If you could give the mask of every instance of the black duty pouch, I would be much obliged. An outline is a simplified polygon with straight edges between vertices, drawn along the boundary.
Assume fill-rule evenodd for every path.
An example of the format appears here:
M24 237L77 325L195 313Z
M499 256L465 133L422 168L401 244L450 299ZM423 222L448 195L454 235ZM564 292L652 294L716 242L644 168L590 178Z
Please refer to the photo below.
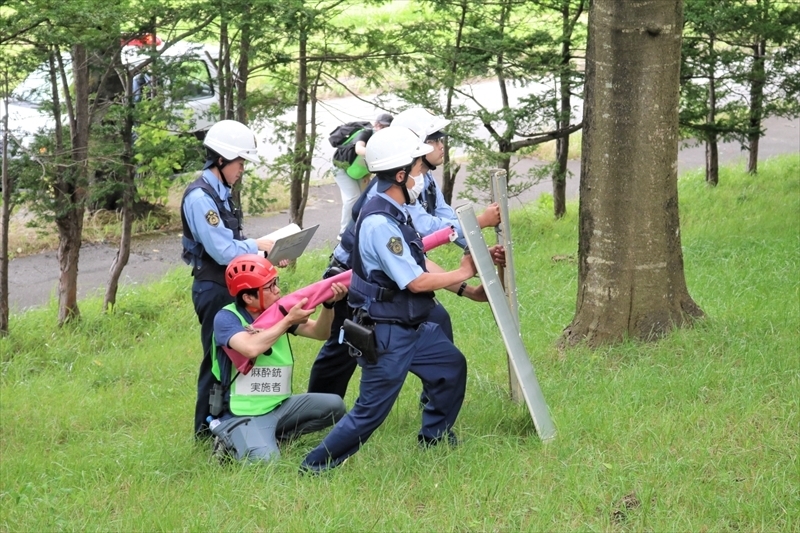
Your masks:
M346 270L338 266L331 265L327 268L323 274L322 279L327 279L335 276L344 272Z
M345 319L340 334L340 343L343 342L350 347L352 356L359 357L363 356L365 360L368 364L376 364L378 356L377 345L373 327L361 325L349 319Z

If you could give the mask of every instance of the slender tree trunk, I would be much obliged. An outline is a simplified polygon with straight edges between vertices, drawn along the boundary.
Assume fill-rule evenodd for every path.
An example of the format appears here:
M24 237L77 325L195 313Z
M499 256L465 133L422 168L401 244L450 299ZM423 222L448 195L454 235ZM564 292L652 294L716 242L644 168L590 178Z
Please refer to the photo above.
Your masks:
M308 85L307 40L307 33L301 29L299 38L298 71L297 106L293 164L291 171L290 196L290 221L302 227L303 213L303 180L307 163L307 138Z
M132 76L126 75L125 80L126 115L123 125L122 135L124 150L122 156L124 166L122 188L122 229L118 249L110 269L110 276L106 289L103 306L103 311L108 311L114 307L119 284L119 280L125 267L129 261L134 213L135 179L136 167L133 163L133 132L134 122L133 118L134 108L132 82Z
M561 342L568 345L586 341L590 346L619 341L626 337L651 340L704 314L689 295L685 282L678 210L677 172L679 81L682 17L682 0L645 3L630 3L617 0L594 0L590 6L584 112L579 217L579 273L576 313L572 323L564 331Z
M457 172L460 168L460 165L453 167L450 157L449 150L449 142L447 136L444 139L444 153L442 185L442 193L445 201L448 205L451 204ZM452 61L451 60L450 71L454 79L459 65L459 55L463 38L463 33L466 23L466 15L468 11L468 0L462 0L459 5L461 13L457 29ZM445 118L451 118L453 110L453 103L455 95L455 88L451 86L447 86L447 92L445 110Z
M9 286L8 282L9 266L9 228L11 209L11 189L8 165L8 102L9 98L8 83L8 75L6 71L3 90L5 110L3 121L2 168L0 177L2 181L2 194L3 202L0 208L0 223L2 230L0 237L0 336L7 336L9 331Z
M229 106L227 99L228 91L226 87L229 81L226 73L230 71L226 66L229 56L228 28L224 11L220 15L221 20L220 25L220 32L218 58L217 73L218 98L220 110L220 120L229 118L226 113Z
M87 53L84 45L79 44L73 47L73 70L75 97L73 107L68 96L68 87L64 81L67 108L70 112L71 132L71 152L72 166L62 169L60 179L60 206L55 220L59 234L58 258L60 269L58 290L59 302L58 324L61 325L80 316L77 300L77 288L78 266L82 235L83 219L85 207L88 153L89 123L89 83ZM65 77L64 65L60 66L62 81Z
M708 111L706 123L709 128L709 132L706 141L705 151L706 161L706 182L710 185L717 186L719 179L718 138L716 130L716 60L711 62L708 77L709 81L708 88ZM710 37L709 47L712 58L714 56L715 38L713 34Z
M762 135L761 129L763 114L763 105L765 78L765 64L766 40L760 39L753 47L753 64L751 72L750 99L749 122L749 132L748 145L749 149L748 172L755 175L757 172L759 149L759 141Z
M569 0L565 0L562 4L561 14L562 22L561 69L558 76L560 97L559 118L557 122L557 129L565 130L569 127L571 111L571 99L570 95L571 87L570 77L571 33ZM560 220L566 213L566 183L568 156L570 139L568 134L556 139L556 168L552 176L554 208L554 217Z
M516 126L513 119L509 118L505 120L505 128L500 139L498 141L498 150L504 156L499 168L505 170L506 176L510 176L510 159L514 151L511 145L511 141L516 133ZM510 109L510 103L507 86L507 81L503 70L504 55L501 49L496 58L495 73L500 91L502 109ZM500 17L498 21L497 30L499 39L503 39L510 14L511 6L509 1L505 0L500 3Z
M243 22L241 30L236 83L236 120L248 125L247 106L247 82L249 75L249 61L251 42L251 27L248 22L250 15L250 5L245 5L243 15Z

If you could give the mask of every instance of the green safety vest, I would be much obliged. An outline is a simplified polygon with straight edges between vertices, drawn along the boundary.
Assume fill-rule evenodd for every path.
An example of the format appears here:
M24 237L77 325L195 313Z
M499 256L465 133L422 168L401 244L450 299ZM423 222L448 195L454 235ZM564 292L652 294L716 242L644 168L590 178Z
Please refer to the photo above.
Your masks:
M238 373L235 367L231 368L231 377L229 408L232 414L239 416L256 416L269 413L292 395L292 381L293 355L287 334L283 334L266 354L262 354L257 357L252 368L247 375ZM212 337L212 374L221 381L216 339ZM233 312L240 320L243 327L250 325L232 303L222 308Z

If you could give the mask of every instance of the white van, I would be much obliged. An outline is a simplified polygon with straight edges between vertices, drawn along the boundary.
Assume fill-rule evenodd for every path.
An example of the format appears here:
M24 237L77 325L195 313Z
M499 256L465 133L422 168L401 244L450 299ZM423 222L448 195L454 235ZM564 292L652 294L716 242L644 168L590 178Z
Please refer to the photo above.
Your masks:
M178 42L166 48L159 38L156 43L156 49L165 49L159 60L177 68L168 71L179 77L181 90L176 100L194 122L194 135L201 139L215 121L211 108L218 102L215 86L217 71L215 63L218 53L217 47L202 44ZM12 91L9 103L9 130L11 137L23 146L29 146L37 132L54 128L54 119L44 104L52 99L48 63L43 63ZM122 49L121 56L124 65L135 65L148 59L143 52L148 43L137 40L129 40ZM146 71L134 79L135 100L146 97L151 78ZM68 64L71 60L68 53L62 59ZM0 106L0 119L4 113L4 106ZM168 85L177 80L165 80ZM70 68L67 64L67 72L71 76Z

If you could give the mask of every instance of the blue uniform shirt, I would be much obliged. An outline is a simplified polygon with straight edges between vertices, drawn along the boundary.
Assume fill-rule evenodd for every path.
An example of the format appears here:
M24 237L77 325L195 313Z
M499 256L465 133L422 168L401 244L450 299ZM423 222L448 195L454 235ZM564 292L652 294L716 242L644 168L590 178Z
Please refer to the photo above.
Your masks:
M396 283L401 290L406 288L409 283L421 275L423 271L415 261L410 252L408 243L404 241L402 233L395 220L390 219L381 215L375 214L364 219L361 224L361 231L359 235L359 250L365 273L367 277L372 270L381 270ZM393 238L399 239L403 244L403 249L400 255L393 253L389 244ZM400 205L383 193L377 193L399 208L403 212L405 207Z
M247 239L240 241L234 240L232 231L223 225L213 199L200 189L195 189L188 194L184 202L183 210L193 237L218 264L227 265L238 255L258 253L258 248L254 239ZM204 170L202 177L217 193L226 206L230 209L229 199L231 191L209 170Z

